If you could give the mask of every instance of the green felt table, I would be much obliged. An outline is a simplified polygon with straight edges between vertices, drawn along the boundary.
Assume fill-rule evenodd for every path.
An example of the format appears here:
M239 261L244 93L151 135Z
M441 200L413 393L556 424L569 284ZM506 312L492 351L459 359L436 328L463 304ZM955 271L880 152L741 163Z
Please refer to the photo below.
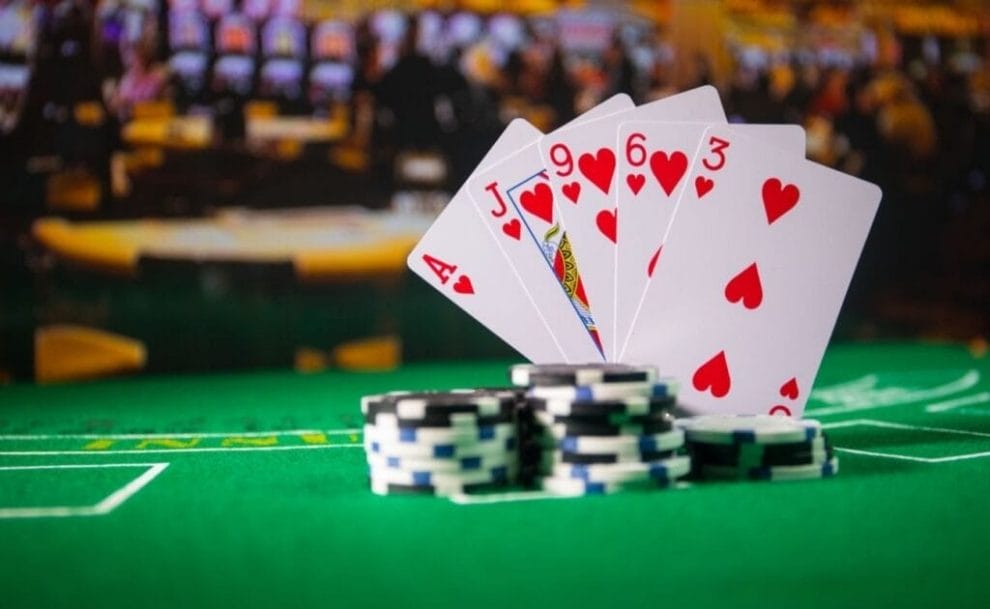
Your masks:
M56 386L13 385L0 390L0 605L6 609L80 607L586 607L987 607L990 602L990 518L990 360L949 344L833 345L822 368L807 412L828 426L841 458L841 474L830 480L786 483L698 483L675 489L606 497L546 499L517 494L465 505L430 497L376 497L367 490L358 403L360 395L387 390L491 385L505 382L505 362L422 364L387 373L326 373L307 375L278 371L228 375L141 378Z

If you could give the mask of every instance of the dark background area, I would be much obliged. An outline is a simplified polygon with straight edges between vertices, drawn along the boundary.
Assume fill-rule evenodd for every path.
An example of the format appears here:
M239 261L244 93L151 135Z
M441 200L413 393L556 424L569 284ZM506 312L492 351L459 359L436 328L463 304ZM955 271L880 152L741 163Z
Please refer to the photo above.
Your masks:
M881 185L883 203L837 328L835 338L852 340L929 339L965 342L985 351L990 329L990 9L982 2L677 1L613 3L517 2L504 12L466 2L363 5L347 2L275 2L242 0L109 2L0 0L0 379L59 380L133 371L162 372L293 366L305 370L334 366L374 368L415 360L510 356L507 347L421 281L404 272L346 273L303 279L290 262L219 256L146 255L123 272L73 256L44 239L38 222L152 222L178 219L209 224L232 207L291 215L296 208L341 209L353 206L389 219L435 214L469 174L506 124L519 115L548 131L615 93L625 92L641 103L703 84L717 85L731 121L763 123L790 122L808 129L808 157ZM50 328L92 329L139 343L143 355L80 374L71 363L112 349L113 341L43 340ZM289 116L308 129L260 137L252 125ZM278 241L283 224L273 220L265 238ZM204 136L184 125L208 126Z

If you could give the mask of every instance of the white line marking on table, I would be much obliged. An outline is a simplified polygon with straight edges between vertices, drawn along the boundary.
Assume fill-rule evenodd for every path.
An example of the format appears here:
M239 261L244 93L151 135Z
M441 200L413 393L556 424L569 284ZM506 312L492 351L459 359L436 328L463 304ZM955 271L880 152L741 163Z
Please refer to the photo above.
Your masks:
M829 429L858 426L865 426L894 429L972 436L982 438L990 438L990 433L956 429L914 425L867 419L859 419L850 421L839 422L823 425L824 428ZM985 451L938 457L920 457L909 455L863 450L836 446L834 450L848 453L866 456L896 459L926 463L942 463L990 457L990 451Z
M990 402L990 392L984 392L982 393L931 404L926 407L926 411L931 413L947 411L961 406L972 405Z
M16 434L0 435L0 440L24 441L63 439L97 440L101 439L120 440L202 438L252 437L295 436L313 434L338 435L349 435L361 433L361 428L328 430L312 429L280 430L244 432L209 432L153 433L143 434L137 433L77 434L73 433L63 434Z
M108 514L125 502L146 486L170 465L166 462L153 463L76 464L12 466L0 466L0 471L59 470L125 468L147 467L146 471L109 495L96 504L88 506L45 506L0 508L0 519L99 516Z
M261 452L307 450L338 449L363 448L363 444L357 443L355 444L301 445L295 446L267 446L225 447L183 448L159 449L132 449L99 451L91 450L59 450L47 451L41 450L19 451L0 451L0 456L49 456L72 455L107 456L126 454L178 454L224 452Z

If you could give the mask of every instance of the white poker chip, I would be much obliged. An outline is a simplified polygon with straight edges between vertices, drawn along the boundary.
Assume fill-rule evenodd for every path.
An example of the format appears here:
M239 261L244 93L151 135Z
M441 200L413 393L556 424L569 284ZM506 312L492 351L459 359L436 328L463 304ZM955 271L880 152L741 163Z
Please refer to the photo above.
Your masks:
M449 459L409 458L371 454L367 454L367 462L370 467L377 471L388 469L394 469L409 472L431 472L439 474L489 470L498 467L507 467L511 470L518 469L518 457L514 452L497 455L487 455Z
M390 468L368 467L371 479L394 484L422 486L431 486L436 488L451 487L461 485L495 483L508 481L512 473L508 465L501 465L483 469L451 472L408 471Z
M668 432L646 435L618 436L569 436L555 441L555 447L565 453L580 454L620 454L647 453L674 450L684 446L685 435L681 429L675 429Z
M588 364L517 364L510 368L510 379L512 384L519 387L540 386L585 385L605 383L630 382L645 382L656 381L658 371L652 366L634 366L626 364L608 363L590 363Z
M496 438L491 440L461 444L453 443L434 444L430 443L395 443L379 441L366 437L364 441L364 447L367 454L381 455L388 457L440 459L459 459L471 457L496 456L516 452L517 439L513 436L508 438Z
M696 442L719 444L748 443L768 444L806 442L821 436L823 430L819 421L808 419L796 419L784 416L758 415L703 415L694 417L679 419L674 424L685 431L687 443Z
M363 429L365 438L383 443L396 444L444 444L467 445L499 439L505 439L516 436L516 426L510 423L486 426L428 427L386 427L365 425Z
M531 387L527 392L527 397L560 402L569 401L575 403L643 398L662 398L675 397L678 392L678 383L672 379L660 379L655 381L635 382L595 383L584 385L540 386Z

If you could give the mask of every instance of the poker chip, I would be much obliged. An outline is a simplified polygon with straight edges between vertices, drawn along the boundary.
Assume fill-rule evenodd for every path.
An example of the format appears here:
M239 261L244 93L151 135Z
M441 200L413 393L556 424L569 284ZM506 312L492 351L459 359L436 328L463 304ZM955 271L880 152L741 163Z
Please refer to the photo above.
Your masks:
M560 439L553 439L554 447L565 453L587 454L604 453L617 454L644 453L672 450L684 446L684 432L678 428L668 432L646 435L629 435L605 437L599 436L566 436Z
M823 435L808 442L771 444L740 443L736 444L709 444L691 441L687 445L689 451L696 462L709 465L743 467L805 465L825 462L833 457L833 449L824 432Z
M676 396L678 387L676 382L671 379L661 379L656 381L642 382L629 382L597 383L582 385L536 386L527 390L527 398L534 398L561 403L569 402L574 403L601 402L605 401L614 402L620 402L627 398L664 398Z
M830 477L838 473L838 461L827 435L818 421L763 415L708 415L676 420L676 426L684 430L686 438L685 445L693 461L692 476L701 480L804 480Z
M551 470L551 476L557 478L582 480L588 482L628 482L652 480L665 482L669 482L687 475L691 468L691 459L686 456L677 456L659 460L643 462L625 462L613 464L574 464L562 463L554 464Z
M529 399L529 403L536 413L545 413L550 416L569 417L578 417L585 416L590 417L610 415L643 416L668 411L674 406L675 398L668 396L631 395L626 397L620 397L597 399L551 398L534 396Z
M368 465L375 470L390 469L395 469L413 472L456 473L469 471L489 469L501 466L508 467L510 471L518 466L518 456L514 453L508 453L504 455L494 455L467 457L452 459L410 458L369 454L367 458Z
M637 436L663 433L673 430L672 417L670 421L658 420L651 423L622 425L618 426L600 425L568 422L545 425L544 429L553 437L559 439L570 436L610 437L615 436Z
M507 439L516 435L516 426L512 423L483 426L435 427L380 427L372 425L365 425L363 430L365 439L381 443L394 444L451 444L462 445L499 439Z
M801 480L827 478L838 473L838 461L827 435L817 421L764 415L706 415L676 419L678 386L674 380L658 378L655 368L612 364L521 364L511 368L509 377L518 387L391 393L363 398L364 442L371 491L382 496L402 494L446 496L499 491L517 483L558 495L578 496L661 489L688 475L694 480Z
M509 376L512 384L521 387L576 385L611 383L648 382L655 381L657 377L657 369L651 366L633 366L625 364L603 363L591 363L589 364L519 364L511 367Z
M678 455L676 450L640 452L610 453L574 453L556 450L544 451L539 457L541 465L539 471L548 472L553 465L561 463L568 464L578 464L582 465L651 462L672 458Z
M365 439L364 445L367 453L393 457L444 459L458 459L463 458L502 455L516 450L517 443L515 436L510 438L459 444L451 443L436 444L424 443L395 443L381 442Z
M484 389L472 390L433 391L425 392L393 392L381 395L365 396L361 402L361 408L367 422L372 423L379 414L393 414L397 419L410 420L422 420L452 421L460 415L469 414L478 417L495 417L510 420L514 417L519 396L516 390Z
M557 495L574 497L596 495L607 495L625 492L648 491L666 487L668 483L661 481L651 480L631 482L590 482L582 480L549 477L540 479L540 486L544 491Z
M372 479L388 483L412 486L430 486L436 489L444 489L466 485L477 484L507 483L509 479L510 469L508 465L500 465L495 467L454 472L410 471L402 469L369 467L369 474Z
M571 415L555 415L542 411L531 411L534 422L546 427L560 425L592 428L596 428L600 431L618 427L635 426L668 425L672 427L675 419L672 410L661 410L645 415L632 415L624 413L609 412L597 414ZM586 435L615 435L606 433L590 433Z
M715 444L727 444L750 443L768 444L806 442L822 435L821 425L818 421L806 419L794 419L789 417L765 415L703 415L677 420L677 426L685 431L687 441Z
M385 428L416 428L420 427L439 428L478 427L512 423L515 419L511 416L500 415L496 416L479 416L473 413L453 413L445 415L432 415L421 418L402 418L392 413L381 412L366 417L365 422L370 425Z
M422 485L400 484L376 478L370 477L370 487L373 493L380 496L397 495L416 495L439 496L447 497L456 495L475 494L500 490L505 488L508 483L504 481L485 483L454 483L443 485Z
M717 479L728 480L737 479L783 481L807 480L831 477L837 474L839 469L838 458L834 456L824 462L801 465L745 467L720 466L716 465L702 465L696 468L700 478L707 479Z

